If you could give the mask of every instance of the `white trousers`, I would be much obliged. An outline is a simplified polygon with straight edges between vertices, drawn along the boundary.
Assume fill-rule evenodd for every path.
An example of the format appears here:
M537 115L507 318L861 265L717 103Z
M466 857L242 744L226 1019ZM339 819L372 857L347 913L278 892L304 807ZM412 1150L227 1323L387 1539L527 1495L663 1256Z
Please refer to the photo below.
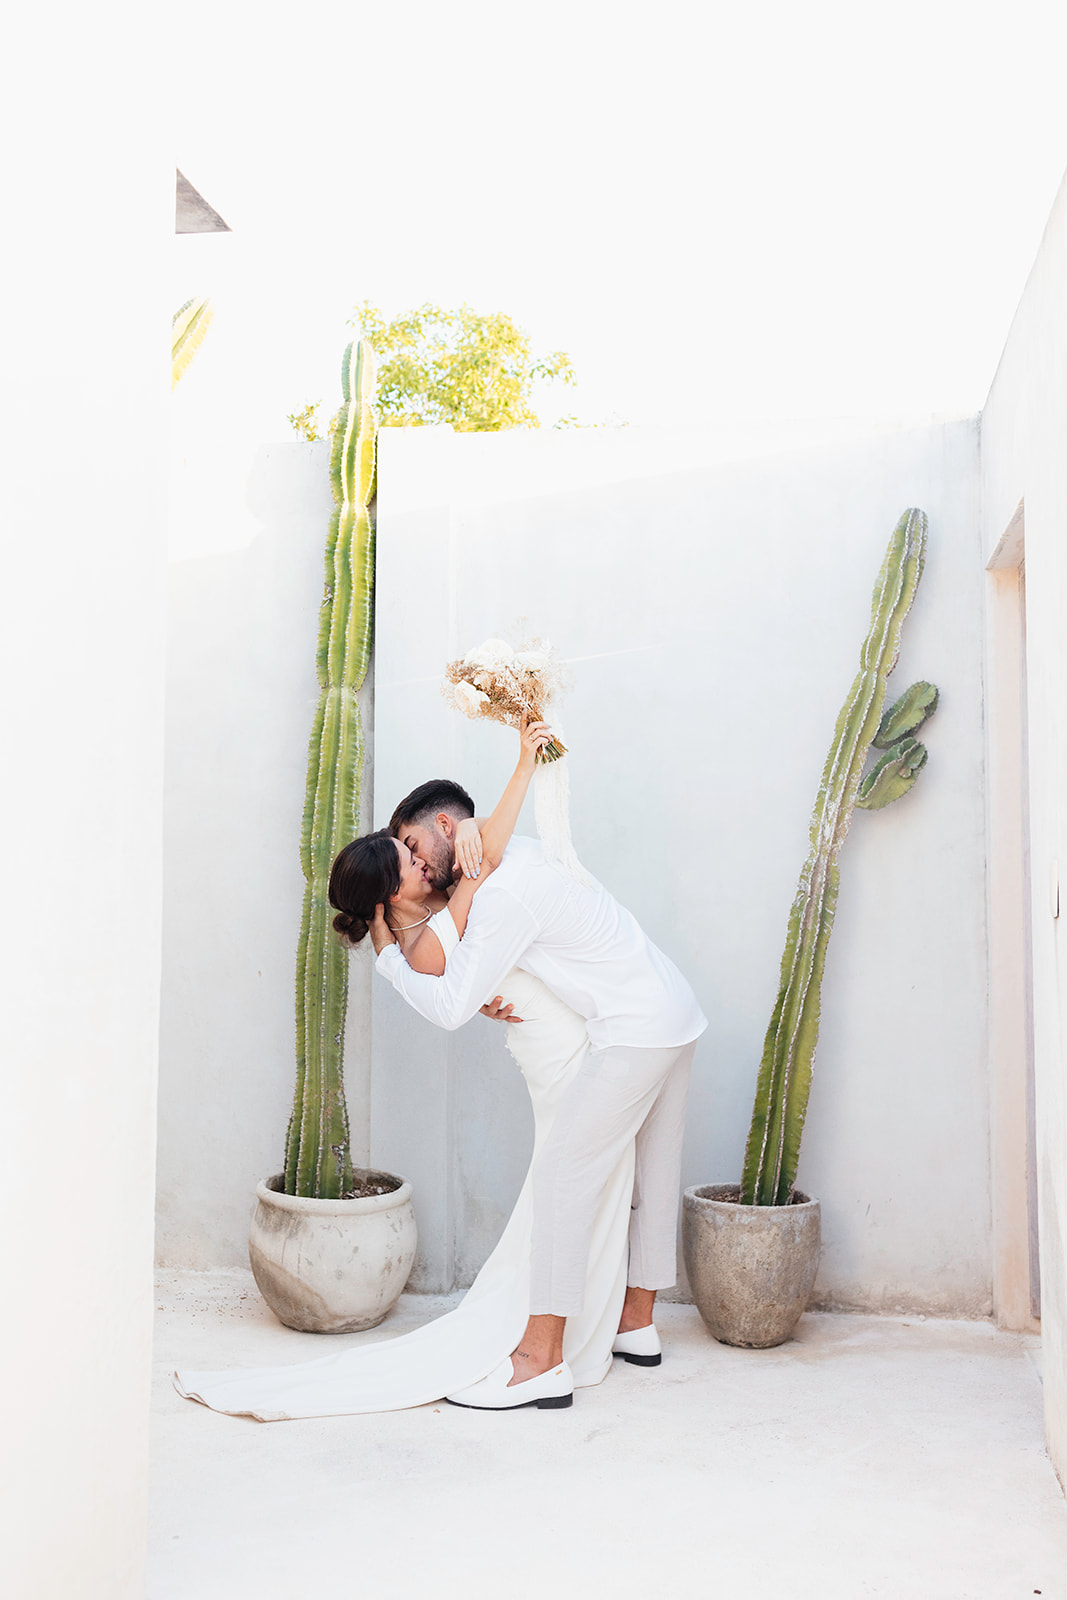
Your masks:
M553 1130L533 1170L533 1214L531 1314L573 1315L581 1310L593 1222L602 1192L630 1140L635 1140L635 1180L631 1214L628 1284L658 1291L676 1282L676 1235L681 1173L681 1153L690 1068L696 1042L666 1049L615 1046L591 1052L558 1110Z

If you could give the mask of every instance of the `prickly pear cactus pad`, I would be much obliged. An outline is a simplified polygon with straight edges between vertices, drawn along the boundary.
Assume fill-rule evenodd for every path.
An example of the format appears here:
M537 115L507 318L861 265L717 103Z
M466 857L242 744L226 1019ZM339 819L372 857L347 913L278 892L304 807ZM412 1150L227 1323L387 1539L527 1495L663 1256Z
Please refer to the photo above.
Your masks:
M937 708L940 694L935 686L925 681L920 681L911 685L884 713L872 743L875 749L888 749L906 735L914 735Z
M913 786L929 755L924 745L911 737L905 737L890 747L861 782L856 803L858 807L870 810L880 809L900 798Z
M764 1042L753 1115L746 1148L740 1199L744 1204L787 1205L793 1194L819 1027L821 984L836 905L839 880L838 859L856 804L873 811L892 803L912 787L928 757L924 746L912 736L937 707L938 691L925 681L913 685L883 714L888 677L897 661L901 629L923 572L928 520L920 510L906 510L893 532L874 590L869 630L861 648L860 668L839 715L812 816L809 852L789 918L778 996ZM872 746L887 752L860 782Z

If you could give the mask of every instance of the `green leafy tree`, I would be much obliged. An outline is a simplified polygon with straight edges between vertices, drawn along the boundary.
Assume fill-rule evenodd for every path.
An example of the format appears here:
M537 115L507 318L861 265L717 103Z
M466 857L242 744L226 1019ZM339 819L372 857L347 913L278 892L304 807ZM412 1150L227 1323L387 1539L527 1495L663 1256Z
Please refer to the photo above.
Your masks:
M542 357L533 355L528 336L504 313L482 314L465 305L454 311L426 304L387 322L379 310L366 301L357 307L350 321L374 351L378 366L377 406L382 427L450 424L456 431L496 431L509 428L540 426L531 402L535 384L549 381L576 382L571 359L561 350ZM309 441L319 437L318 405L310 404L288 417L296 432Z
M322 403L321 399L319 402L309 402L299 412L288 414L288 421L296 432L308 442L314 442L323 437L319 430L318 410Z
M379 365L378 403L382 425L411 426L447 423L458 431L491 431L540 424L530 402L535 383L546 381L575 382L574 368L568 356L559 350L541 358L532 353L528 337L506 313L480 313L465 305L449 311L428 303L387 322L377 308L364 301L351 320L374 349Z

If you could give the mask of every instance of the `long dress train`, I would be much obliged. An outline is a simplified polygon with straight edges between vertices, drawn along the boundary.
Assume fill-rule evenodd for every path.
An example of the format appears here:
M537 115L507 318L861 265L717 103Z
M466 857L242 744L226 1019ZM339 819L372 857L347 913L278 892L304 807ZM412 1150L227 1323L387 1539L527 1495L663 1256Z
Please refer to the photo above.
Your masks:
M518 1344L529 1316L532 1219L532 1172L562 1099L590 1049L584 1020L529 974L513 968L500 988L523 1022L507 1025L508 1047L523 1071L536 1120L532 1166L501 1238L459 1306L450 1313L395 1339L353 1346L315 1360L280 1367L174 1373L175 1386L182 1395L218 1411L268 1421L402 1409L435 1400L478 1381L496 1367ZM605 1188L594 1226L583 1309L566 1321L564 1353L578 1386L596 1385L607 1375L626 1286L629 1224L634 1175L634 1149L632 1141Z

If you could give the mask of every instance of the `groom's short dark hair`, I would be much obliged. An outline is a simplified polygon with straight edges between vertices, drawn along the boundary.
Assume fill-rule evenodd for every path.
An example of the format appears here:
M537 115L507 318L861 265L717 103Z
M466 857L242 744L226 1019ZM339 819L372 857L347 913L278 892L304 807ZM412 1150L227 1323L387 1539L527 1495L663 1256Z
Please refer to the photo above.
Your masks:
M424 782L404 798L396 807L389 823L390 832L396 837L405 825L423 825L440 812L461 817L474 818L475 808L472 798L459 784L447 779L437 779Z

